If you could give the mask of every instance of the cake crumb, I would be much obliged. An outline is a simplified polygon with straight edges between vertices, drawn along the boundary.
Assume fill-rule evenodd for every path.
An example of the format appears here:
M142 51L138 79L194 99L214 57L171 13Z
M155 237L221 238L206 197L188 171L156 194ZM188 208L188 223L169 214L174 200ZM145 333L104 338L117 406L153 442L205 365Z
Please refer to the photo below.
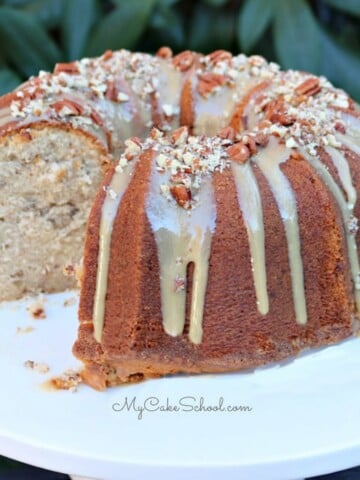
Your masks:
M69 264L68 264L63 267L63 274L68 277L71 277L76 275L76 269L75 265Z
M61 376L53 377L50 381L53 387L58 390L67 390L72 393L76 393L79 385L82 383L82 378L79 372L70 369L65 371Z
M28 327L17 327L16 332L16 334L26 334L31 332L35 330L34 327L30 326L26 326Z
M63 306L66 307L71 306L76 304L76 299L75 297L71 297L69 298L65 300L64 299Z
M26 310L30 314L32 318L36 320L41 319L45 319L46 317L46 313L44 305L45 301L45 297L43 296L39 296L39 298L34 302L28 306Z
M24 364L25 368L31 369L32 370L40 374L44 374L48 373L50 369L48 365L44 363L36 362L31 360L27 360Z

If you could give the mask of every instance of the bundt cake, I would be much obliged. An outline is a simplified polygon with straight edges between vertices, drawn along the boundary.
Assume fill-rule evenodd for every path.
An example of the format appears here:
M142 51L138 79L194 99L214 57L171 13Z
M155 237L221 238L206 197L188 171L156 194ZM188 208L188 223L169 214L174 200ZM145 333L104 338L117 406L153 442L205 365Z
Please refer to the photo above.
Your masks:
M110 385L173 373L223 372L255 367L290 357L305 349L328 345L350 336L357 331L360 300L359 264L356 241L358 208L357 195L360 179L360 119L355 105L344 92L335 88L324 78L296 71L281 72L277 66L258 57L232 56L223 50L204 57L188 51L172 59L168 50L161 50L157 77L168 87L155 87L163 95L171 90L171 111L178 113L181 127L166 133L167 128L153 129L146 141L134 136L127 140L118 164L110 169L92 207L87 228L81 288L79 336L73 351L85 364L84 378L94 388L103 389ZM159 96L155 94L157 112L165 110ZM164 63L168 80L164 82Z
M26 291L58 291L72 283L62 277L63 264L79 261L86 230L84 255L81 272L80 327L73 353L85 363L84 380L97 389L126 382L173 373L223 372L255 367L293 356L304 349L332 344L359 332L360 276L358 253L358 231L360 171L360 114L355 103L342 91L333 87L325 78L298 71L281 72L278 66L257 56L249 57L218 51L206 56L188 51L175 56L164 47L154 56L124 51L106 52L102 57L57 65L53 74L42 73L0 100L0 209L2 299L18 297Z

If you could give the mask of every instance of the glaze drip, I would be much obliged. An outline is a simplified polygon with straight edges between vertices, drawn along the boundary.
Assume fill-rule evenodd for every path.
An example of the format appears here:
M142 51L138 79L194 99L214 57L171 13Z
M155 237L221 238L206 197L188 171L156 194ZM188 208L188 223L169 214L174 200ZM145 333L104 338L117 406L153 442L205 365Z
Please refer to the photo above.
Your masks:
M243 165L232 162L231 166L237 190L239 204L247 231L249 242L254 283L257 301L258 310L262 315L266 315L269 310L269 302L267 288L267 280L265 258L265 239L263 214L260 191L250 163L243 164Z
M106 196L102 208L99 235L99 244L98 263L96 283L96 291L94 301L93 319L94 329L94 336L97 341L101 342L104 323L105 305L105 301L108 279L108 274L110 255L110 250L113 226L122 197L126 190L131 178L137 160L135 160L127 165L124 170L120 169L115 171L106 192Z
M290 155L290 150L281 145L273 137L267 148L261 151L254 157L254 161L258 166L266 178L273 193L284 225L288 248L288 254L291 277L292 289L296 320L298 324L306 324L307 317L305 291L304 284L303 265L302 261L298 218L296 200L293 190L288 180L281 170L280 165L288 159Z
M160 272L160 281L162 312L164 329L169 335L176 336L182 333L185 325L186 307L186 282L187 266L192 262L194 263L193 284L191 300L189 339L196 344L200 343L202 338L202 325L212 234L215 228L216 215L214 194L210 175L204 176L199 193L198 205L190 212L177 206L177 204L169 202L164 196L159 195L159 191L169 173L159 173L155 167L152 174L146 206L147 215L153 230L157 246Z

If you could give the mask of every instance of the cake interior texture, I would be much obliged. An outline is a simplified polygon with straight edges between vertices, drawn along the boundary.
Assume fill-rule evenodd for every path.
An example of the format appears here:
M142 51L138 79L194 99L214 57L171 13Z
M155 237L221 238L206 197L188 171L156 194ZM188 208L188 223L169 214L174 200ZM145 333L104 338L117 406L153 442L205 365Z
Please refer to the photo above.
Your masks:
M0 275L1 290L0 300L8 300L18 298L28 293L61 291L77 286L74 277L65 276L64 272L65 266L78 264L82 254L87 218L93 198L103 176L102 162L106 160L104 153L94 141L81 133L61 128L46 126L15 132L0 138L0 190L1 194L0 211L1 264Z

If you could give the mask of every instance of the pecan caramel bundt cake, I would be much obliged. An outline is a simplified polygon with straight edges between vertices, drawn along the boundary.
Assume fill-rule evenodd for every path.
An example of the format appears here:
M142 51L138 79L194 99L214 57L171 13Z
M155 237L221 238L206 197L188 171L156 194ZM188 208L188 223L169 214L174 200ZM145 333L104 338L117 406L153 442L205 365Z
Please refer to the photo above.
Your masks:
M73 353L85 363L84 379L97 390L128 381L174 373L222 372L250 368L287 358L305 349L328 345L357 333L360 302L360 267L357 253L360 173L360 115L354 102L324 78L297 71L280 71L279 67L257 56L249 57L218 51L206 56L188 51L173 57L168 47L153 56L125 51L107 52L101 57L56 66L54 74L42 74L2 99L0 184L9 201L1 203L3 244L5 297L17 296L28 289L61 290L65 284L60 278L62 264L79 258L89 206L97 190L87 226L81 283L79 335ZM25 186L13 187L15 178ZM70 207L69 214L56 213ZM104 171L105 179L97 188Z

